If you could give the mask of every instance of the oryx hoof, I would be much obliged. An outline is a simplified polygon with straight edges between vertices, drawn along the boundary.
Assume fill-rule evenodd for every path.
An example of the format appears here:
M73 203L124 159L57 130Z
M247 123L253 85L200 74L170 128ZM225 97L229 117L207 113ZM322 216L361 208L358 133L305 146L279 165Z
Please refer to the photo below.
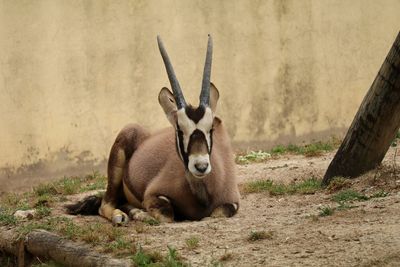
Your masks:
M171 223L174 221L173 214L172 216L168 214L169 215L164 214L162 210L157 209L153 209L149 211L152 216L153 217L158 221L162 223Z
M140 209L134 208L129 211L129 217L133 220L142 221L146 221L148 220L155 219L146 212Z
M120 210L117 209L113 211L112 220L112 224L115 226L121 226L127 224L129 222L129 218L127 214L126 214Z
M235 215L237 213L238 209L238 204L236 203L227 203L217 207L211 214L210 217L215 218L231 217Z

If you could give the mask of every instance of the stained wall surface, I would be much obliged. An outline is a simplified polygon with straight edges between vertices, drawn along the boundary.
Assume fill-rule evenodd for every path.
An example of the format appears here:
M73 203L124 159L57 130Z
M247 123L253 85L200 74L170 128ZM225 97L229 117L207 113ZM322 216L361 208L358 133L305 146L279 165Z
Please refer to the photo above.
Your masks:
M221 92L218 114L222 117L237 148L265 148L282 143L309 141L334 135L341 137L346 130L400 29L400 0L307 1L287 0L264 1L248 0L192 0L188 1L166 0L105 1L45 0L33 1L19 0L2 0L0 7L0 179L24 179L29 183L29 178L78 174L100 167L101 172L117 132L127 123L136 122L154 130L169 125L157 101L157 95L162 86L170 86L156 44L156 34L162 35L187 99L197 105L208 32L212 34L214 41L214 53L212 79Z

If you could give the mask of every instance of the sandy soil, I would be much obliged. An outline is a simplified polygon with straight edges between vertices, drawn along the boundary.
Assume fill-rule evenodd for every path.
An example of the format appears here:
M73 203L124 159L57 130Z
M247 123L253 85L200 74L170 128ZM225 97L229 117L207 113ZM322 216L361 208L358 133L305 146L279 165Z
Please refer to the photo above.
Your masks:
M124 229L127 235L133 237L135 243L141 245L145 250L166 252L168 246L175 247L184 260L194 266L216 266L218 263L227 266L400 266L400 153L395 153L395 148L390 148L381 167L353 180L350 187L367 195L382 190L389 193L386 197L371 199L367 201L351 203L354 208L334 212L331 216L322 217L318 216L321 207L329 206L333 208L339 205L331 200L334 192L322 191L312 195L295 195L271 196L267 193L247 194L242 195L239 213L232 218L207 218L198 222L184 222L151 226L144 226L132 221ZM298 155L287 155L264 162L238 166L239 181L242 185L248 181L266 179L284 183L290 183L313 177L321 179L335 152L331 152L318 157L306 157ZM98 216L70 216L78 223L102 222L108 224L109 222ZM264 240L249 241L248 237L252 231L266 231L270 236ZM195 237L200 241L197 248L188 248L186 240ZM69 201L75 201L95 192L86 193L67 197ZM52 215L65 215L61 205L53 210Z
M130 222L126 230L128 234L133 236L136 242L146 249L166 252L167 245L175 247L183 258L193 266L212 266L218 262L225 266L400 266L400 167L400 156L396 156L392 147L386 157L382 168L372 171L353 181L351 187L367 194L383 189L390 194L386 197L371 199L367 201L353 203L354 208L335 212L332 216L318 217L319 207L328 205L335 208L336 203L331 201L332 194L325 191L310 195L269 196L268 194L250 194L242 196L240 211L235 217L227 219L223 218L215 219L208 218L199 222L186 222L149 226L139 231L135 226L135 222ZM238 166L241 184L254 179L269 179L286 183L311 177L321 178L335 153L330 153L319 157L311 158L300 156L286 156L261 163ZM266 231L271 233L271 238L255 241L247 241L251 231ZM185 240L196 236L199 240L199 246L193 250L187 247ZM81 217L75 219L81 222L106 221L99 217Z

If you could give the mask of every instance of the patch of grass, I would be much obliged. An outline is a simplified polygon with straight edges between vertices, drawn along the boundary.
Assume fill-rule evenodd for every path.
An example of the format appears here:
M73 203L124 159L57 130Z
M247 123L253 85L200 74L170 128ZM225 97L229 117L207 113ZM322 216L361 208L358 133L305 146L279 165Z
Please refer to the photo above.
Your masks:
M26 194L22 194L11 193L7 194L1 199L1 204L6 207L13 210L13 211L20 210L26 210L31 209L31 206L28 201L28 197L30 197Z
M154 226L160 225L160 221L154 218L148 218L143 221L144 223L149 225Z
M389 195L389 193L384 191L385 190L380 190L376 192L369 197L372 198L381 198L385 197Z
M295 193L302 194L313 194L321 189L321 181L315 178L311 178L297 183L288 184L288 185L280 183L275 183L270 180L259 180L248 182L242 185L242 189L243 193L259 193L266 192L272 195L297 194Z
M181 267L188 266L188 265L182 262L176 250L177 249L171 248L173 247L168 246L168 252L166 256L164 258L160 253L156 252L152 252L152 253L144 251L141 246L139 246L134 256L131 258L135 266L142 267L152 266L175 267Z
M345 210L350 209L356 207L351 205L350 205L346 202L339 202L339 206L335 208L337 209L335 210Z
M101 189L105 188L107 181L106 177L96 172L88 176L82 177L65 177L55 182L46 184L42 184L38 186L34 189L36 196L41 197L47 195L47 197L57 195L69 195L87 191Z
M222 267L222 263L219 261L215 259L212 259L210 265L210 266L215 267Z
M199 241L200 241L198 237L194 236L191 237L185 240L186 245L188 248L188 249L192 250L199 247Z
M0 226L16 225L17 223L17 218L8 210L2 209L4 210L0 210Z
M36 229L40 229L57 232L61 234L69 239L75 239L81 232L81 227L75 224L71 219L64 217L48 217L43 220L39 221L29 221L28 223L22 224L17 227L17 231L22 235L25 235L32 231Z
M365 195L350 189L346 189L348 190L341 191L336 194L332 197L332 200L338 203L352 201L364 201L369 199L369 197Z
M164 263L166 267L180 267L187 266L187 264L183 263L175 248L168 246L168 253L165 260L165 263Z
M323 153L326 152L332 151L335 147L330 143L317 142L305 146L300 149L300 154L303 154L308 157L319 156Z
M296 146L292 145L290 145L287 147L286 147L282 145L277 145L279 146L274 147L270 150L271 154L280 154L287 153L288 151L289 146L291 149L295 149Z
M51 208L48 207L44 205L41 205L36 208L36 216L39 218L41 218L49 216L51 213Z
M86 182L82 188L81 187L80 192L84 192L94 190L104 189L106 187L107 183L107 177L97 172L92 173L94 174L88 175L84 178L84 182Z
M110 243L109 242L106 246L107 251L111 251L115 254L120 255L122 255L127 252L131 251L135 251L135 247L132 241L130 241L123 237L118 237L118 238Z
M329 206L323 206L318 208L319 210L319 216L322 217L329 216L333 215L334 211L334 209Z
M267 239L272 239L274 234L272 231L251 231L247 239L249 241L255 241Z
M245 155L241 155L237 157L236 162L240 164L246 164L252 162L261 162L271 157L271 154L260 150L261 151L251 151L247 154Z
M337 140L333 139L331 141L325 142L321 142L321 141L299 146L297 145L290 144L286 146L282 145L278 145L274 147L269 151L251 151L245 155L241 155L237 156L236 161L239 164L246 164L254 162L260 162L264 161L273 156L290 153L293 154L303 155L308 157L317 156L322 154L333 150L338 147L339 143Z
M295 193L306 194L313 194L319 190L321 189L321 181L315 178L312 178L308 179L292 185L293 189L292 189Z
M58 193L55 187L51 183L49 184L40 184L36 187L34 189L35 194L39 197L45 195L54 195L58 194Z
M269 180L255 180L257 181L252 181L248 182L243 185L243 189L244 193L256 193L267 192L271 194L272 195L280 195L284 194L286 190L286 186L282 184L275 184L273 181Z
M142 267L149 266L155 263L159 262L159 260L152 257L152 255L147 253L143 251L142 247L139 247L136 252L134 256L132 258L133 263L134 261L135 266Z
M25 235L36 229L41 229L57 233L66 238L72 240L81 240L94 245L102 245L105 252L111 252L117 255L128 255L135 251L132 240L130 240L123 236L123 231L119 228L114 227L110 224L94 223L80 225L73 222L70 218L62 217L46 217L39 221L32 221L19 225L17 229L21 236Z
M56 200L54 196L49 194L45 194L41 195L36 198L34 206L36 207L39 206L47 206L51 203L52 203Z

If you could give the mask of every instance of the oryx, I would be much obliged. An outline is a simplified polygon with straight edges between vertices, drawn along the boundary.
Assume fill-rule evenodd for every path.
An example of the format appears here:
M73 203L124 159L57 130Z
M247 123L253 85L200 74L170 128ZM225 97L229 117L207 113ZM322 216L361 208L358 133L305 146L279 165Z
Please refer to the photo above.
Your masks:
M234 159L230 140L222 122L215 114L219 93L216 87L210 82L212 55L212 39L209 35L199 106L195 107L187 104L169 58L159 35L157 41L166 69L172 89L162 88L158 96L158 100L172 126L152 134L139 125L133 124L126 126L118 135L111 149L108 164L108 182L107 189L98 210L99 214L116 224L122 224L128 221L129 216L134 219L145 219L149 215L161 221L186 220L199 220L205 217L221 215L229 217L234 215L238 210L240 197L237 185ZM88 200L69 206L70 213L83 213L89 206L92 210L100 205L99 198L91 198L98 204L94 204Z

